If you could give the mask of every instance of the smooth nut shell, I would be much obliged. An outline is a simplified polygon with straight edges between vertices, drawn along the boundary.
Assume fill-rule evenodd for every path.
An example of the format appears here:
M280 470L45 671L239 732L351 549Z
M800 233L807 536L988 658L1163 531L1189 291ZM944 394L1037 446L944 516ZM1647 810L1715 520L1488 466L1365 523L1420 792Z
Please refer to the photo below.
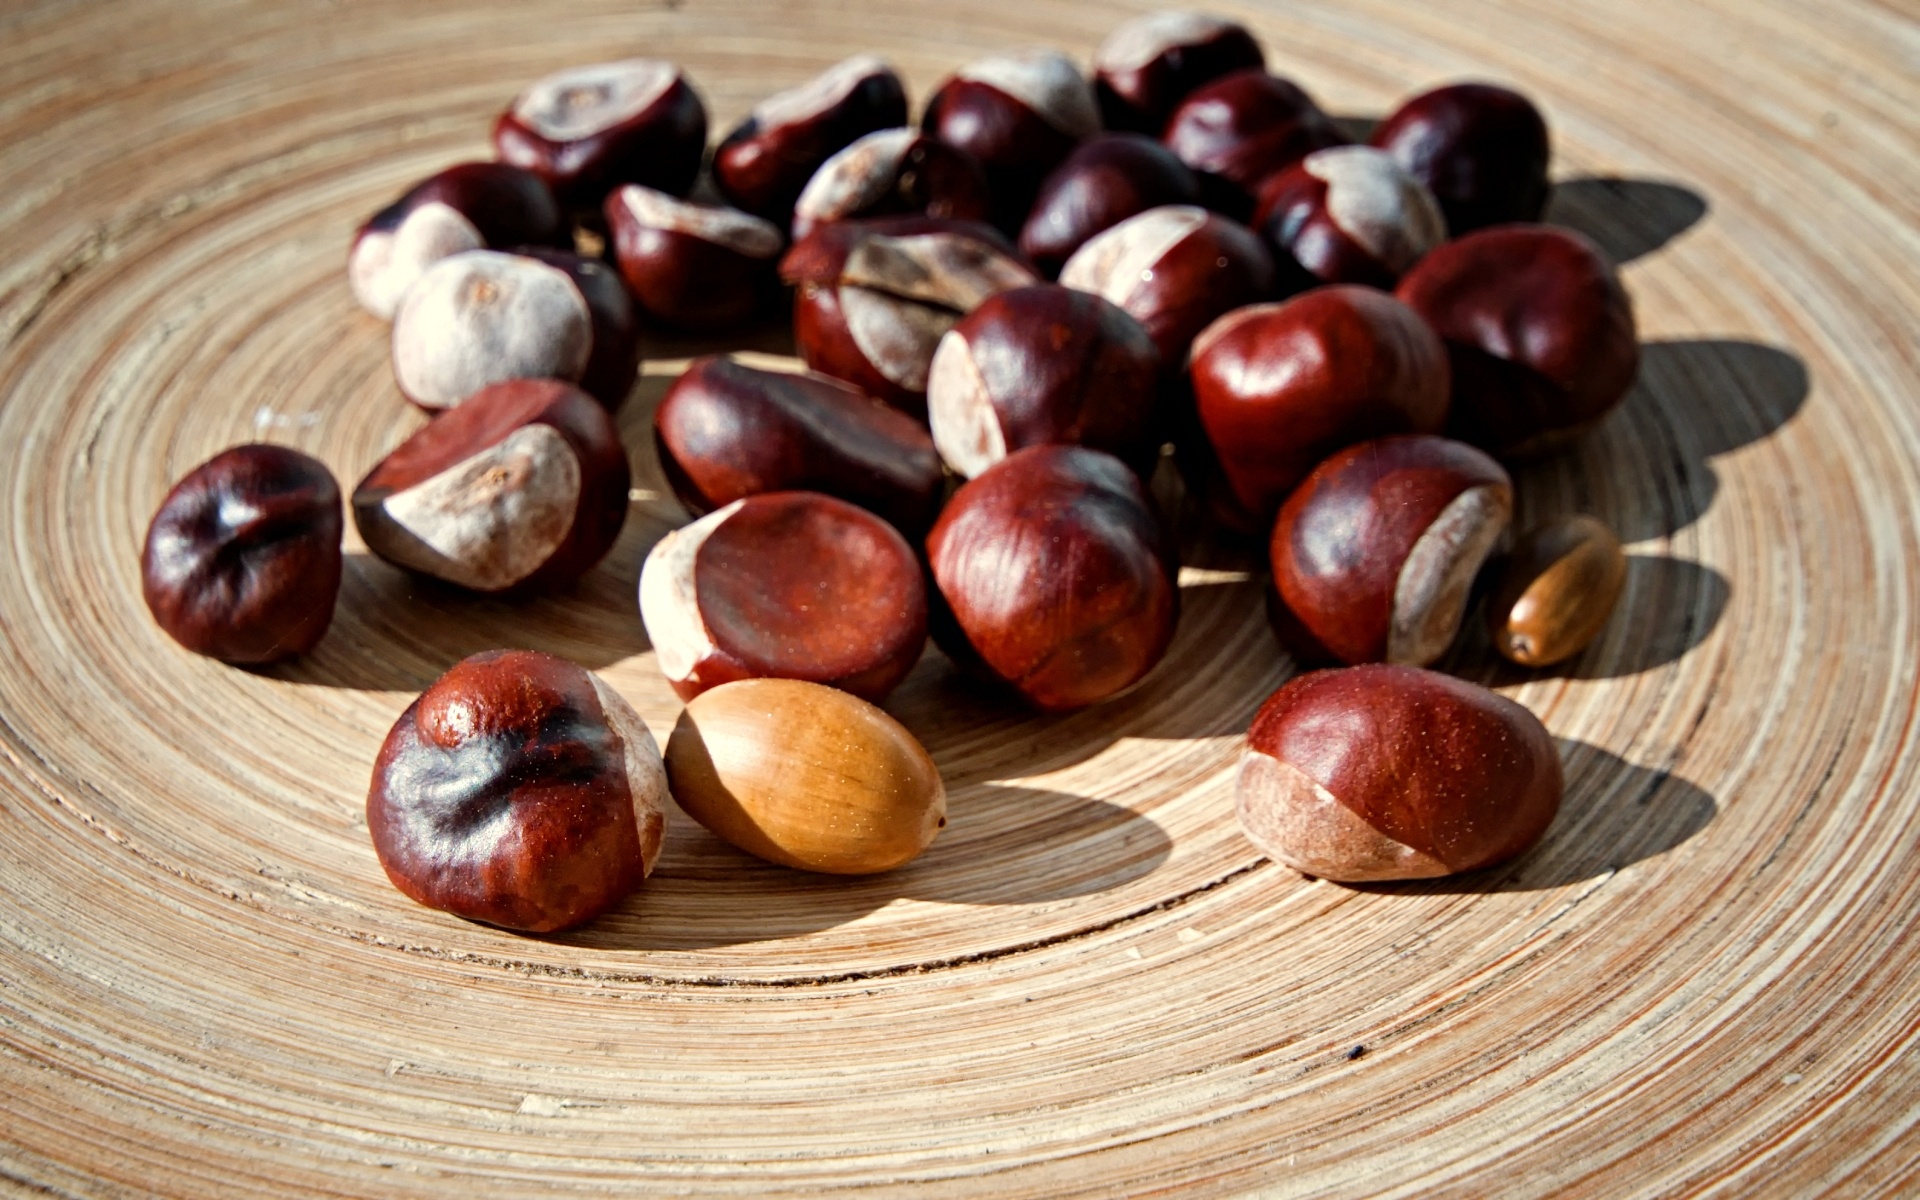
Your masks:
M1100 45L1093 59L1096 92L1106 128L1158 135L1179 103L1196 88L1216 78L1241 69L1263 67L1261 47L1244 25L1210 15L1176 10L1144 14L1119 25Z
M919 856L946 823L945 789L931 757L906 729L880 709L847 693L801 681L758 679L732 683L701 694L688 704L669 739L665 759L673 796L687 813L726 842L768 861L798 869L835 874L867 874L896 868Z
M522 378L581 379L595 351L595 320L588 299L566 269L519 254L476 249L436 261L406 293L395 314L391 335L394 377L404 396L429 412L452 407L491 384Z
M1263 184L1252 226L1268 240L1283 274L1292 273L1299 288L1324 283L1356 283L1390 289L1410 267L1447 237L1445 221L1429 190L1382 151L1365 146L1342 146L1314 152Z
M567 69L542 78L529 86L495 122L492 137L498 159L532 171L544 178L563 202L585 209L597 209L608 190L622 183L636 183L680 196L691 188L704 157L707 123L705 107L677 66L657 60L631 59Z
M867 133L904 126L909 114L904 88L897 74L877 57L862 55L843 60L808 82L763 100L715 149L711 167L714 182L721 195L741 209L788 228L798 195L820 167L833 155Z
M1618 539L1606 525L1591 516L1574 515L1540 525L1521 537L1508 557L1487 603L1488 627L1496 650L1514 663L1530 667L1547 667L1573 657L1594 640L1608 621L1625 583L1626 560Z
M564 271L586 303L591 330L591 349L575 382L612 413L624 406L637 378L641 352L640 320L631 295L613 267L569 250L537 247L521 247L516 253Z
M834 222L893 216L918 216L943 220L985 221L991 214L991 194L982 168L969 154L936 137L907 128L880 130L860 137L830 157L811 178L795 202L791 231L795 242Z
M991 196L993 223L1010 233L1019 231L1042 180L1079 142L1099 131L1100 121L1092 90L1071 59L1057 51L1037 49L973 62L938 88L928 100L922 124L926 132L969 154L981 167Z
M769 222L742 211L686 202L655 190L626 185L609 194L604 207L615 261L639 309L656 322L682 330L701 331L722 329L745 322L774 292L776 264L785 243L781 230Z
M1488 84L1466 83L1437 88L1406 101L1374 130L1370 143L1389 152L1405 169L1431 189L1444 212L1452 236L1457 238L1497 224L1539 221L1549 196L1550 137L1543 115L1526 97L1509 89Z
M1289 81L1254 68L1219 77L1189 94L1170 117L1160 140L1210 185L1209 203L1229 215L1245 220L1262 182L1315 151L1344 144L1348 140L1304 90Z
M1089 239L1125 219L1155 207L1199 204L1201 197L1200 183L1192 170L1158 142L1137 133L1110 133L1093 136L1080 144L1043 182L1019 233L1019 248L1046 274L1056 277L1067 259Z

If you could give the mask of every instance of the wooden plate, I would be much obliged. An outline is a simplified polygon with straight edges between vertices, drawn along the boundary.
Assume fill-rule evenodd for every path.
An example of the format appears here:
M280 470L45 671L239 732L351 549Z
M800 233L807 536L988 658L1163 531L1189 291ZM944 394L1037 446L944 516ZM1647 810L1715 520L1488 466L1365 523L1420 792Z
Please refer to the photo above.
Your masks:
M994 48L1048 42L1085 56L1123 12L1084 0L775 5L742 0L300 4L13 4L0 31L0 443L9 455L0 519L0 1190L28 1195L683 1194L935 1189L1005 1198L1181 1191L1407 1195L1912 1194L1920 1185L1920 800L1914 743L1920 418L1920 42L1911 8L1888 0L1316 1L1225 9L1257 27L1274 63L1344 115L1377 116L1414 89L1462 75L1509 80L1541 99L1559 138L1557 220L1586 229L1623 261L1649 346L1641 387L1579 452L1521 473L1523 517L1594 510L1633 544L1629 590L1603 641L1564 673L1513 675L1467 645L1450 664L1526 702L1563 741L1571 795L1544 846L1511 868L1438 884L1359 890L1306 881L1259 858L1235 831L1229 773L1248 715L1291 670L1266 633L1251 563L1215 546L1194 551L1176 650L1144 687L1115 704L1047 720L1007 713L928 658L890 706L927 740L952 787L952 827L912 869L864 881L811 878L748 862L682 820L655 880L615 915L565 938L522 938L417 908L389 887L368 845L361 808L374 748L410 696L462 654L509 643L560 652L603 672L664 735L677 707L654 668L632 598L643 550L682 517L661 487L646 432L652 405L691 347L657 341L623 420L642 484L616 554L575 592L531 605L480 602L410 582L353 545L335 628L310 660L260 674L193 659L160 636L138 600L138 539L168 482L222 446L261 437L313 451L349 483L418 422L391 385L384 327L354 309L342 273L350 230L414 177L485 150L488 121L522 83L559 66L646 53L684 62L723 128L756 99L858 49L890 55L921 97L948 69Z

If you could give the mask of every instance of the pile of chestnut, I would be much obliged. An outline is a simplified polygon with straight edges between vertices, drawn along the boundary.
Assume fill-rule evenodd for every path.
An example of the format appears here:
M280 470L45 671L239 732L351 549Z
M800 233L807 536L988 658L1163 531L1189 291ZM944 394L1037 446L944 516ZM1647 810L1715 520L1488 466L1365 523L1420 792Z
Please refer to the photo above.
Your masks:
M673 64L635 59L567 70L527 87L493 125L497 161L457 164L419 183L364 224L350 249L349 280L361 307L390 323L398 389L433 417L357 483L349 506L368 549L395 566L477 592L520 596L569 584L610 552L629 508L629 459L612 416L635 385L642 328L726 331L790 302L801 374L700 357L669 388L653 422L658 461L693 520L652 547L637 605L663 675L687 704L663 755L626 701L578 665L512 649L462 660L403 712L379 754L367 807L374 846L396 886L423 903L508 928L551 931L594 918L644 878L659 851L667 796L719 836L767 860L813 871L867 873L911 861L946 823L944 788L927 751L877 704L910 672L930 635L957 666L1042 711L1091 706L1138 684L1167 652L1180 611L1179 554L1148 485L1157 470L1177 471L1205 527L1266 541L1272 625L1306 673L1279 689L1253 720L1235 794L1244 832L1275 860L1335 881L1417 878L1484 867L1522 853L1554 819L1563 782L1554 742L1522 706L1432 670L1483 593L1494 647L1526 666L1564 661L1596 637L1623 586L1620 544L1591 517L1562 520L1513 539L1511 461L1555 452L1596 425L1625 396L1639 367L1634 315L1613 267L1581 236L1539 223L1548 194L1549 131L1528 99L1495 85L1455 84L1410 99L1361 144L1266 62L1246 27L1207 15L1159 12L1114 30L1086 73L1057 51L1019 52L966 65L933 92L916 127L899 76L862 55L761 103L709 153L703 101ZM257 445L227 451L179 482L152 523L143 560L146 598L158 623L186 648L242 664L310 650L329 623L341 572L342 496L324 465L289 449Z

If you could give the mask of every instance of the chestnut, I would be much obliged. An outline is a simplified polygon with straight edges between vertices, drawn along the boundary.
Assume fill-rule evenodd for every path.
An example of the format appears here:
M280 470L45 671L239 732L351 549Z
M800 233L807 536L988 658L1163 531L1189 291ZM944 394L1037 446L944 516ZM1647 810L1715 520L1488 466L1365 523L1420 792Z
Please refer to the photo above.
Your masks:
M954 661L999 680L1042 710L1070 710L1111 698L1142 679L1163 656L1174 634L1179 605L1172 546L1137 475L1112 455L1080 446L1040 445L1016 451L957 490L926 541L927 555L943 607L936 630Z
M397 889L423 905L476 921L528 932L552 932L585 923L616 905L650 873L661 849L665 824L666 774L655 739L628 703L595 675L564 659L526 650L493 650L457 663L408 706L388 733L376 761L366 807L367 825L383 868Z
M1444 426L1449 396L1448 362L1440 340L1413 311L1386 293L1355 284L1317 288L1285 302L1242 307L1214 321L1195 341L1189 370L1195 411L1219 467L1208 497L1216 516L1243 533L1266 533L1286 495L1320 462L1344 446L1396 433L1439 433Z
M1099 295L1128 312L1145 327L1170 370L1184 367L1193 338L1214 319L1234 309L1270 297L1275 279L1272 257L1260 239L1241 224L1196 206L1183 205L1154 208L1125 220L1090 239L1066 262L1059 279L1063 285Z
M845 59L809 82L761 101L716 147L710 169L719 194L737 207L788 229L797 197L826 159L867 133L906 125L908 112L905 90L897 74L881 60L868 54Z
M664 537L647 556L638 589L641 614L663 675L682 700L733 680L767 677L810 680L878 701L902 681L921 655L927 635L927 607L921 568L911 547L891 525L854 505L820 494L796 491L761 494L734 502Z
M967 153L935 137L907 128L880 130L861 137L830 157L808 182L795 203L791 232L796 243L826 224L860 218L910 216L969 221L985 220L991 214L991 198L982 168Z
M1055 277L1066 260L1091 237L1129 217L1158 206L1197 204L1201 197L1199 181L1190 169L1162 145L1138 133L1099 134L1081 143L1043 182L1019 234L1019 247L1045 274Z
M1078 143L1100 131L1100 120L1091 87L1070 58L1055 50L1032 50L984 59L965 66L929 98L922 122L925 131L968 153L982 167L992 199L992 221L1005 232L1018 233L1043 179Z
M1481 83L1462 83L1439 88L1409 99L1376 128L1370 140L1434 192L1454 238L1497 224L1539 221L1549 196L1550 140L1544 117L1525 96L1506 88Z
M693 698L682 713L668 741L665 760L674 798L688 814L723 840L764 860L797 869L832 874L868 874L892 869L917 858L946 824L945 790L933 760L912 734L881 709L849 694L804 681L755 678L727 684Z
M915 416L923 416L930 364L940 338L965 314L997 292L1038 282L1037 276L998 233L979 223L919 218L896 218L826 225L794 246L780 265L782 278L796 286L795 337L800 356L810 369L845 380Z
M631 59L563 70L540 79L522 92L495 122L491 138L501 161L530 170L544 178L563 202L584 210L598 209L606 193L620 183L635 183L684 196L694 183L705 153L707 116L703 103L675 64L649 59Z
M1170 117L1162 134L1162 143L1199 174L1209 205L1230 216L1246 220L1262 182L1315 151L1345 144L1349 139L1299 86L1257 68L1225 75L1189 93Z
M143 597L158 626L185 649L230 663L265 664L308 652L320 641L330 623L342 574L340 489L328 469L314 458L282 445L250 444L227 449L188 473L168 493L150 523L142 554Z
M655 413L654 430L661 466L677 497L696 516L763 492L800 490L824 493L861 506L891 522L907 536L917 538L930 526L944 497L945 480L941 462L926 428L901 412L843 382L821 376L759 370L722 357L697 358L669 388Z
M1058 285L1044 284L1004 291L986 300L941 339L932 362L927 391L932 438L945 462L970 479L1024 446L1054 443L1084 445L1116 455L1145 478L1157 462L1162 441L1158 418L1161 358L1146 330L1127 313L1100 297Z
M1562 662L1579 653L1598 636L1611 614L1626 581L1626 560L1617 537L1604 523L1590 516L1575 515L1548 522L1523 534L1508 557L1488 598L1487 625L1496 651L1521 666L1542 667Z
M479 592L530 591L567 584L594 566L612 546L625 520L631 473L616 427L604 408L577 387L553 380L511 380L482 389L462 404L437 416L379 462L354 489L352 504L356 524L370 551L396 565Z
M592 332L592 343L586 363L577 380L580 387L601 402L611 412L617 412L629 395L637 378L641 354L639 319L632 296L615 270L606 263L571 251L544 247L521 247L515 252L564 271L586 301Z
M1106 128L1158 135L1181 100L1199 86L1234 71L1265 66L1261 47L1244 25L1214 16L1192 12L1162 11L1139 16L1117 27L1098 48L1093 61L1096 94Z
M1427 435L1404 435L1363 442L1334 454L1308 475L1282 506L1271 537L1270 559L1279 600L1311 642L1288 647L1307 660L1328 656L1346 663L1385 662L1423 666L1441 657L1459 630L1474 577L1507 532L1512 509L1512 484L1506 472L1487 455L1462 443Z
M1565 785L1556 746L1536 716L1508 698L1450 676L1409 666L1370 664L1303 674L1279 688L1254 717L1238 769L1234 800L1241 828L1249 840L1271 859L1311 876L1345 883L1429 878L1484 868L1518 857L1541 838L1557 814Z
M1562 448L1593 428L1627 395L1639 371L1639 348L1632 304L1614 269L1591 242L1576 233L1547 226L1517 225L1484 230L1435 249L1402 280L1396 294L1426 319L1447 343L1453 371L1453 396L1448 433L1506 459L1520 459Z
M1442 214L1428 190L1381 151L1364 146L1342 146L1315 152L1269 179L1261 189L1253 227L1268 241L1283 279L1291 275L1298 291L1324 283L1355 283L1390 289L1411 266L1447 237Z
M605 207L615 261L641 311L657 322L685 330L717 330L746 321L776 288L776 264L785 241L778 227L742 211L686 202L655 190L627 184L609 195Z
M569 245L572 237L565 216L544 181L532 172L501 162L467 162L450 167L414 185L404 195L375 214L357 231L349 256L349 280L356 299L364 310L382 319L391 319L402 295L432 263L460 251L530 244Z

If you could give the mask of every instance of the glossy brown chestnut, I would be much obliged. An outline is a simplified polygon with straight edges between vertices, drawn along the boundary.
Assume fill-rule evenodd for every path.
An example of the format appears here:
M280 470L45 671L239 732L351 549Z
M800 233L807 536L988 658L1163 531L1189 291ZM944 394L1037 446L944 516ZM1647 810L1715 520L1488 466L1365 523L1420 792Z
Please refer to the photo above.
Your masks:
M402 712L376 759L366 810L368 828L382 865L395 887L421 904L476 921L528 932L551 932L585 923L616 905L651 872L663 839L667 785L660 752L648 728L626 701L594 675L564 659L525 650L497 650L474 655L455 665Z
M1302 290L1325 283L1354 283L1389 289L1425 254L1446 239L1444 218L1428 190L1382 151L1362 146L1341 146L1315 152L1269 179L1261 189L1253 225L1273 250L1283 290Z
M1315 466L1342 447L1391 434L1441 432L1450 396L1445 348L1417 314L1385 293L1353 284L1318 288L1284 302L1239 308L1214 322L1196 339L1189 372L1196 411L1220 472L1207 491L1214 514L1243 533L1268 532L1283 500Z
M620 183L636 183L675 195L685 195L696 179L705 151L707 116L704 106L676 65L656 60L632 59L564 70L540 79L519 95L493 126L493 143L501 161L533 171L548 181L562 201L578 209L598 210L607 192Z
M971 479L1023 446L1046 444L1080 444L1111 453L1145 476L1152 472L1162 443L1159 407L1162 361L1145 329L1128 314L1098 296L1057 285L1044 284L1001 292L985 301L943 337L933 358L928 388L929 419L934 442L948 466Z
M1101 129L1092 89L1071 59L1054 50L1034 50L980 60L963 68L930 97L922 120L925 131L971 155L982 167L992 199L992 220L1010 235L1019 232L1043 179L1081 142Z
M1117 27L1099 47L1093 61L1097 98L1106 128L1158 135L1179 103L1196 88L1230 72L1265 65L1260 46L1245 26L1213 16L1191 12L1163 11L1140 16Z
M1198 204L1201 197L1199 181L1190 169L1162 145L1138 133L1099 134L1081 143L1044 181L1019 234L1019 247L1044 273L1054 277L1072 254L1089 239L1125 219L1157 206Z
M1526 97L1503 87L1468 82L1439 88L1408 100L1375 129L1370 142L1391 154L1404 168L1433 192L1446 216L1451 236L1458 237L1497 224L1538 221L1549 197L1550 138L1544 117Z
M538 591L571 582L596 564L615 542L626 514L631 473L616 427L604 408L577 387L553 380L514 380L490 386L430 422L377 464L353 491L353 518L369 549L393 564L479 592Z
M1238 223L1195 206L1168 206L1148 210L1117 224L1086 242L1062 267L1061 284L1098 295L1128 312L1147 329L1169 370L1183 369L1193 338L1213 320L1235 308L1267 299L1272 294L1275 278L1271 254L1257 236Z
M803 188L828 158L865 134L906 125L908 110L904 87L895 72L877 57L862 55L843 60L807 83L765 99L724 138L714 153L711 169L716 188L732 205L775 223L783 230L790 227L795 203Z
M349 280L360 307L383 320L392 317L402 295L430 265L447 256L467 250L537 244L568 246L572 237L564 215L545 182L535 173L500 162L470 162L452 166L414 185L404 195L371 217L357 232L349 256Z
M1426 319L1447 343L1453 370L1453 399L1448 433L1509 460L1530 457L1570 444L1596 425L1627 395L1639 371L1639 346L1631 302L1615 271L1592 243L1580 235L1547 226L1516 225L1481 231L1437 248L1404 278L1396 294Z
M926 428L905 414L841 381L820 376L758 370L722 357L697 358L668 390L655 414L655 440L663 470L682 504L697 516L755 494L798 489L828 494L872 511L915 540L929 528L943 500L945 482L940 460Z
M829 685L877 702L903 679L921 655L927 635L927 606L921 567L911 547L891 525L864 510L828 496L807 492L778 492L740 499L666 536L649 552L638 589L641 614L663 675L684 701L720 684L747 678L798 679Z
M1624 587L1627 563L1618 539L1605 524L1590 516L1576 515L1554 520L1526 532L1509 554L1489 597L1487 612L1488 629L1497 652L1521 666L1541 667L1563 662L1586 648L1604 628Z
M1255 716L1240 763L1235 792L1238 817L1244 834L1268 857L1309 875L1345 883L1430 878L1488 867L1518 856L1540 840L1558 811L1565 783L1557 749L1541 722L1523 706L1485 689L1439 673L1403 666L1373 664L1304 674L1281 686Z
M1144 677L1163 656L1175 630L1179 604L1172 547L1137 476L1115 457L1085 447L1044 445L1018 450L957 490L927 540L928 559L945 609L935 632L945 631L950 657L999 679L1039 708L1059 711L1081 707L1115 696Z
M640 318L630 293L612 266L569 250L524 246L515 252L563 271L586 302L593 337L585 365L576 382L611 412L617 412L627 399L637 378L641 352Z
M1474 576L1507 532L1512 508L1512 481L1494 460L1469 446L1437 436L1407 435L1364 442L1334 454L1313 471L1283 504L1272 534L1270 553L1274 581L1284 607L1318 646L1290 647L1308 657L1319 647L1345 663L1384 662L1423 666L1441 657L1459 629Z
M811 178L795 203L791 233L796 243L827 224L856 219L895 216L921 216L940 219L983 221L991 216L991 198L983 171L969 154L937 138L908 128L881 130L859 138L829 158Z
M1259 70L1244 70L1220 77L1188 94L1167 122L1161 141L1200 176L1208 205L1244 221L1251 212L1255 195L1265 180L1315 151L1343 144L1348 140L1309 96L1294 83Z
M145 538L142 560L143 598L159 627L186 649L231 663L266 664L309 651L319 642L331 622L342 571L340 490L329 471L317 460L287 447L251 443L231 448L200 465L174 485L156 512Z
M605 207L615 261L641 311L656 322L686 330L715 330L742 323L767 301L777 284L776 265L785 240L777 226L739 210L689 203L650 189L627 184L609 195Z
M996 292L1039 282L1038 277L996 231L979 223L919 218L896 218L826 225L796 244L781 263L781 276L796 287L795 339L802 359L811 369L848 382L916 416L923 416L929 368L939 340L963 316Z

